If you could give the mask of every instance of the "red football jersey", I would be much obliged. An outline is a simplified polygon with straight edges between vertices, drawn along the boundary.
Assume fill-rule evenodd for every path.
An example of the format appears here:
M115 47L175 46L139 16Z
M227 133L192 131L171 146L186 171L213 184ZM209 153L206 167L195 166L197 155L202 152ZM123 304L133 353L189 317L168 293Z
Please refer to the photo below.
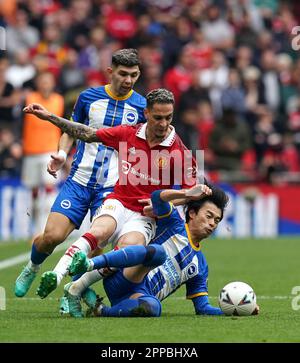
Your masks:
M165 189L170 189L174 184L183 186L181 188L189 188L195 185L196 181L196 162L179 137L176 133L174 127L166 139L158 145L150 148L146 138L146 124L131 126L118 126L111 128L101 129L97 130L97 136L102 143L115 149L119 152L119 179L112 193L107 197L119 200L125 207L133 211L142 212L144 206L137 201L140 199L150 198L152 192L156 190Z

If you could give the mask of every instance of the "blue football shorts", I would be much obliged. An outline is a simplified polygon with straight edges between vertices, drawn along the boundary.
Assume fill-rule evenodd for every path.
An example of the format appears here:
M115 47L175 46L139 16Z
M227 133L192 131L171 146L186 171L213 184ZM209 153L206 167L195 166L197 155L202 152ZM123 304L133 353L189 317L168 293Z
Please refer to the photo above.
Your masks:
M63 214L67 217L75 224L78 230L84 218L90 209L91 219L92 219L97 209L100 207L107 195L113 191L112 187L108 188L96 189L87 187L80 184L76 182L71 179L67 179L63 185L51 209L51 212L55 212Z
M144 295L153 295L149 286L147 276L144 279L141 283L135 283L131 282L124 277L123 273L123 269L119 269L111 276L107 277L103 280L103 284L106 294L109 299L112 307L113 306L128 298L132 295L136 293L140 293Z

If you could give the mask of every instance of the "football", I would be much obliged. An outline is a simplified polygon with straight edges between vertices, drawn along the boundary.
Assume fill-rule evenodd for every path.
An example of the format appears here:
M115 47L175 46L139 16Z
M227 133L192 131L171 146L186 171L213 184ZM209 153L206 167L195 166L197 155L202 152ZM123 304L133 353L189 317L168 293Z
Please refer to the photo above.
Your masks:
M256 296L251 286L243 282L231 282L224 286L219 295L219 305L221 309L225 315L248 316L252 315L256 308Z

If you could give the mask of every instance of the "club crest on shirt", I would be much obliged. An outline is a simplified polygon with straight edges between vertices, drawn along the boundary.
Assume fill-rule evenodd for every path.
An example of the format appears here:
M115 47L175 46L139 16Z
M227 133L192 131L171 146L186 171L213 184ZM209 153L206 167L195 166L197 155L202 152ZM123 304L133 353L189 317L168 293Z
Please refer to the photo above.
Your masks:
M165 169L168 165L168 159L167 157L163 155L159 155L155 160L155 165L160 169Z
M136 124L138 120L138 116L137 112L136 112L133 110L128 110L130 111L125 111L124 114L124 119L127 124Z
M197 272L197 266L193 263L189 265L187 271L188 276L190 277L194 276Z

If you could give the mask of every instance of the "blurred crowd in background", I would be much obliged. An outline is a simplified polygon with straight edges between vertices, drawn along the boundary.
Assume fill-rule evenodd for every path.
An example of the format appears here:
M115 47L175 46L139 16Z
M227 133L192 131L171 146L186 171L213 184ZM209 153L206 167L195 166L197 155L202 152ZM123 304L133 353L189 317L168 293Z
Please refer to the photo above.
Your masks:
M106 68L110 65L112 52L121 48L137 48L142 62L142 74L134 90L144 95L153 88L164 87L172 91L176 97L175 128L190 150L204 150L206 172L216 181L242 181L277 183L300 183L300 51L293 50L292 43L296 35L291 32L300 22L300 1L258 0L83 0L11 0L0 2L0 24L6 31L6 50L1 52L0 65L0 178L20 177L23 157L26 153L26 135L24 115L22 109L28 100L40 100L59 95L63 96L64 116L69 118L79 93L89 87L96 87L107 83Z

